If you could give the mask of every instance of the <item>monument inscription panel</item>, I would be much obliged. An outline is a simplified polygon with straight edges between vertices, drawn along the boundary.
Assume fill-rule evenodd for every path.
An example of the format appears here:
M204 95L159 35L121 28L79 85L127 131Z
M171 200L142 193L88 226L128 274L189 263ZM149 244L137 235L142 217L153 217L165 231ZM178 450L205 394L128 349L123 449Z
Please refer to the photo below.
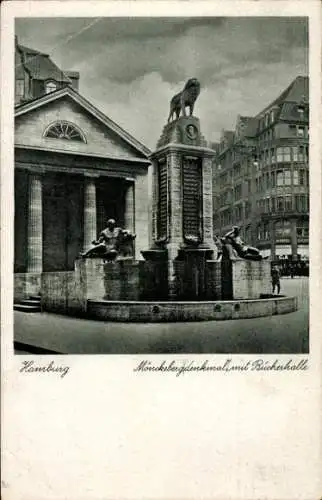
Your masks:
M168 231L168 173L167 162L164 160L158 163L158 183L159 187L158 209L158 215L157 238L166 238Z
M189 158L185 157L183 160L182 172L183 188L183 233L185 236L190 235L198 238L202 238L201 229L202 206L201 203L201 182L202 178L201 173L201 160L197 158Z

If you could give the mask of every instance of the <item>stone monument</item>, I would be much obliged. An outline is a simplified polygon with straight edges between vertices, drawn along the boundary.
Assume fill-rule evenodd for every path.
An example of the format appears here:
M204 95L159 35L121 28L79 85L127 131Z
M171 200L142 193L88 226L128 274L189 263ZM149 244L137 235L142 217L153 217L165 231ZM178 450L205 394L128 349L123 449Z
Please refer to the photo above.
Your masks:
M108 219L106 228L99 234L98 239L92 242L92 246L85 252L81 254L79 259L75 262L75 271L78 284L84 291L84 295L86 299L121 300L135 300L139 298L139 267L138 262L134 260L134 249L133 244L136 236L129 231L117 226L115 219Z
M248 245L241 239L239 227L235 226L221 238L222 250L221 271L222 289L222 299L257 299L264 295L270 295L271 267L270 261L263 258L258 249Z
M212 163L215 152L209 148L201 132L199 119L192 114L196 100L200 92L200 82L195 78L190 78L182 91L171 99L168 121L157 144L156 151L151 155L153 196L152 219L152 232L153 246L148 250L141 253L150 264L145 267L151 271L147 272L146 279L151 282L149 287L151 299L162 296L173 300L183 298L200 300L207 296L207 281L206 262L217 258L217 249L213 237L212 171ZM190 115L186 115L186 107L190 108Z
M215 151L209 148L201 132L199 119L193 115L195 103L200 92L200 82L195 78L190 78L181 92L171 99L169 116L154 153L151 155L153 196L152 219L152 243L150 248L141 252L145 260L135 261L133 247L135 236L128 231L117 226L114 219L108 220L107 226L92 243L91 247L76 260L74 273L43 273L42 309L50 311L62 311L103 320L144 322L221 320L257 317L284 313L296 310L297 304L296 298L279 297L272 299L270 261L263 259L258 249L248 245L241 239L239 228L235 227L221 238L213 235L212 166Z
M81 258L89 258L100 257L107 261L113 261L117 259L132 258L134 253L133 242L136 236L129 231L116 226L116 221L110 218L107 222L107 226L99 235L98 239L92 242L92 247L85 252L81 254Z

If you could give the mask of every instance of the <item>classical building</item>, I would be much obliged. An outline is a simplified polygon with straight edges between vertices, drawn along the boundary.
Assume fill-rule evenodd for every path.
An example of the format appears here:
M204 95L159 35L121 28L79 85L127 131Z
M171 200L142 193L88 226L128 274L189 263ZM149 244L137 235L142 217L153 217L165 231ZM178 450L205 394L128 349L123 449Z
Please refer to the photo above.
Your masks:
M309 251L309 91L309 82L307 77L298 76L280 96L255 117L238 116L235 131L223 131L220 143L213 146L218 151L213 170L214 192L214 229L216 234L222 234L234 225L241 226L243 238L249 243L261 249L263 255L276 259L302 260L308 259Z
M149 150L94 106L78 92L79 73L63 71L57 67L48 55L22 46L16 40L16 90L15 123L15 212L14 228L15 248L14 265L16 298L39 293L41 272L73 270L76 258L82 250L86 249L106 225L107 218L115 218L118 225L136 233L135 248L135 257L140 259L140 250L148 248L148 184Z

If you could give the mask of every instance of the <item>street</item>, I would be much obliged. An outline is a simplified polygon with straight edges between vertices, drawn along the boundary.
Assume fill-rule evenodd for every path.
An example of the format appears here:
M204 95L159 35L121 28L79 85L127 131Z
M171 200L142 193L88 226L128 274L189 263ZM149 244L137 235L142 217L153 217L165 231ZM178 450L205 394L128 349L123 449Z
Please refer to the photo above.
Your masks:
M138 324L102 322L46 313L25 313L16 311L14 315L15 327L15 350L16 354L39 353L48 354L52 353L71 354L181 354L187 353L256 354L260 353L275 354L306 353L309 349L309 307L308 292L309 282L308 278L283 278L281 282L281 294L298 296L298 311L283 315L253 319L183 323Z

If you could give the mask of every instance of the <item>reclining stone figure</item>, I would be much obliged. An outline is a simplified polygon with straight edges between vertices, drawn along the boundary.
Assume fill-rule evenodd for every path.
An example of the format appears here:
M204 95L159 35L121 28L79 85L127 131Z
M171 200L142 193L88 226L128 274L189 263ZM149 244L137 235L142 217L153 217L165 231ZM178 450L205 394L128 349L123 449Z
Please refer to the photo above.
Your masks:
M127 258L133 257L133 242L136 236L128 231L116 226L116 223L114 219L109 219L107 222L107 226L99 235L98 239L92 242L92 247L85 252L81 254L81 258L86 258L101 257L107 260L112 261L118 257Z
M223 257L230 260L236 260L236 257L249 260L258 261L263 259L263 258L258 249L247 245L243 241L239 235L240 231L239 227L235 226L226 234L221 240L223 247Z

